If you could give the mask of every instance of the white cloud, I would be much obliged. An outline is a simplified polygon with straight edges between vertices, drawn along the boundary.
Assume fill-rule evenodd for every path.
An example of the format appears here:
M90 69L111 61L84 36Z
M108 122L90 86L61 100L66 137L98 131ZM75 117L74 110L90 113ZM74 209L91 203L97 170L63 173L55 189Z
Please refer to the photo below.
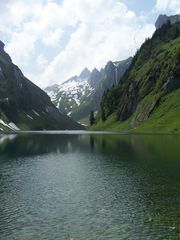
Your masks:
M25 66L29 64L28 63L34 52L35 48L35 40L34 36L29 34L25 32L18 33L14 32L16 33L12 33L11 39L10 43L6 46L6 50L12 57L13 61L17 64L21 66Z
M40 70L45 68L46 67L48 62L44 55L41 54L37 57L36 62L36 63Z
M168 11L170 13L180 13L180 0L157 0L156 3L155 9L160 12L166 12Z
M154 25L147 24L141 22L134 12L128 10L125 5L118 1L107 0L105 2L101 0L91 1L79 0L77 5L68 5L72 1L68 0L65 1L68 6L69 10L73 9L78 14L80 23L76 32L71 35L71 38L66 48L57 54L56 58L52 61L42 76L42 79L46 79L46 84L50 83L61 82L75 74L77 74L81 71L83 67L87 66L91 69L95 67L102 67L109 59L116 60L124 59L135 53L136 50L145 39L146 37L151 36L154 30Z
M47 46L57 46L58 42L61 37L63 30L59 26L59 22L60 6L55 3L49 2L43 5L43 1L32 1L28 0L30 5L23 3L25 2L21 0L19 0L7 5L8 13L10 17L9 21L4 22L4 26L8 29L8 32L10 36L10 40L6 48L12 57L13 60L19 65L26 65L32 56L31 52L36 48L36 44L40 41Z
M8 0L4 1L0 1L0 12L1 16L0 21L0 31L2 30L9 33L16 30L20 30L21 27L24 22L29 21L30 21L31 17L37 13L42 7L42 0L39 0L38 3L34 0L28 0L24 1L20 0Z
M33 0L27 0L25 5L23 0L8 1L6 8L9 20L0 23L0 30L8 32L10 39L7 46L7 50L10 54L14 62L20 66L23 70L24 66L31 65L30 70L35 63L41 71L39 74L31 73L32 79L35 83L41 86L63 81L75 74L77 74L86 66L90 68L99 67L103 66L108 60L118 60L126 58L135 53L136 49L141 45L145 38L151 36L154 30L154 24L147 24L142 16L138 17L133 11L128 10L126 6L119 0L78 0L74 1L70 0L64 0L62 6L55 1L41 0L37 1ZM69 26L74 27L75 31L70 34L70 38L66 39L65 47L58 50L64 35L66 33ZM51 55L52 47L54 52L57 46L56 56L53 60L44 57L46 51L46 56Z
M63 30L61 29L57 29L55 30L51 30L48 32L47 33L43 38L42 41L46 46L57 47L59 43L59 39L60 40L63 33Z

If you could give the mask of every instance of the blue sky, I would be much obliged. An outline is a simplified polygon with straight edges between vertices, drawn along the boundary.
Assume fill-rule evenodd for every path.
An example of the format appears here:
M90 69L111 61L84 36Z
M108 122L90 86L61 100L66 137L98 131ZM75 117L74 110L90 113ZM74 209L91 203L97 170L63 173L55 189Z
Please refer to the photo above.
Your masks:
M140 14L142 12L148 12L152 10L156 3L156 0L123 0L123 1L129 9L133 10L134 11L138 14Z
M61 83L72 76L80 73L83 68L87 66L91 70L95 67L100 68L104 66L107 61L111 60L115 61L125 59L134 54L146 38L151 36L155 30L154 23L159 14L175 14L180 13L180 0L97 0L10 0L0 1L0 39L6 43L6 51L11 55L13 62L21 68L24 74L36 84L42 87L56 83Z

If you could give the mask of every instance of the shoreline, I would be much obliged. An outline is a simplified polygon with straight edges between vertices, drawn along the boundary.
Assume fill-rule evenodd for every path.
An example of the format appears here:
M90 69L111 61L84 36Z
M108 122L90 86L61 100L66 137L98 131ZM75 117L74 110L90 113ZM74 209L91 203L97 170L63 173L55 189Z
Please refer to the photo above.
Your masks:
M59 134L65 135L63 134L76 135L86 135L90 134L95 135L99 134L102 135L178 135L176 136L180 135L180 133L178 132L170 132L163 131L165 132L158 131L140 131L134 130L120 131L106 130L108 131L96 130L41 130L37 131L35 130L29 131L25 131L22 130L18 131L6 131L0 132L0 136L3 135L11 135L30 134L54 134L61 135Z

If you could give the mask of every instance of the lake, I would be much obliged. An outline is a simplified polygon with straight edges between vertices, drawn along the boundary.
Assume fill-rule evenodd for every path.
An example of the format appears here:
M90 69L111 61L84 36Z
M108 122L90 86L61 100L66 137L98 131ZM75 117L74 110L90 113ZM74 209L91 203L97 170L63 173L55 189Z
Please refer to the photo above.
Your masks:
M123 239L140 240L179 239L180 223L180 135L131 135L92 133L54 132L24 133L17 135L1 135L0 140L0 240L20 240L43 239L52 240L57 239L64 240L68 239L79 240L119 240Z

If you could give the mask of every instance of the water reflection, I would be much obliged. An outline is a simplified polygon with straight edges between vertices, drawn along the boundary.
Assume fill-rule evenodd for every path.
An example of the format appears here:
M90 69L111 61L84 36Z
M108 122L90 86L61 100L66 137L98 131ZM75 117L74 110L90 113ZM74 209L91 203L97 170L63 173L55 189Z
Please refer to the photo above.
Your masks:
M77 144L79 137L78 135L62 135L56 134L58 135L46 134L20 134L18 135L5 135L0 137L0 154L3 155L20 157L21 156L28 156L39 155L54 152L59 152L63 153L76 150Z
M87 135L81 134L23 134L19 135L3 136L0 141L0 239L64 239L71 238L80 240L113 239L176 239L180 215L180 136L150 135L115 135L91 134Z
M51 134L45 133L41 134L21 134L0 135L0 155L11 155L24 156L40 154L44 154L54 152L60 152L65 153L77 151L86 151L90 149L94 150L99 151L106 154L111 154L119 152L121 154L134 155L140 160L146 160L150 159L157 158L157 155L160 156L160 160L164 161L168 159L175 160L179 161L180 151L179 145L180 141L180 136L176 135L168 135L170 136L162 135L117 135L91 134L87 135L81 134Z

